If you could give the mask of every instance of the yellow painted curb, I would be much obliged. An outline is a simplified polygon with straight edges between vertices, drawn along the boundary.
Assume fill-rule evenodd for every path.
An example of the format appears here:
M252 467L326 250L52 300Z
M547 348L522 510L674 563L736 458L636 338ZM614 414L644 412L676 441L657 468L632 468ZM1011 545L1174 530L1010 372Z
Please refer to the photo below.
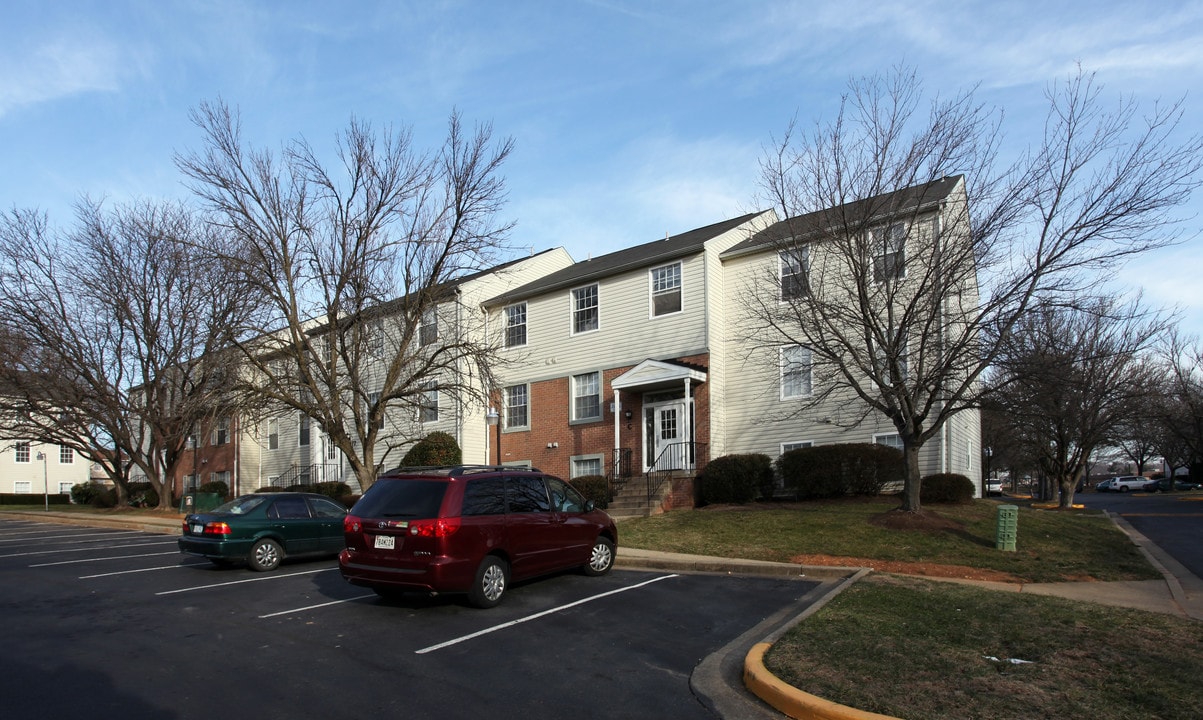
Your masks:
M768 671L763 664L764 655L770 647L771 643L759 643L753 647L745 658L744 683L749 690L774 708L796 720L899 720L890 716L864 711L841 705L802 691L787 684Z

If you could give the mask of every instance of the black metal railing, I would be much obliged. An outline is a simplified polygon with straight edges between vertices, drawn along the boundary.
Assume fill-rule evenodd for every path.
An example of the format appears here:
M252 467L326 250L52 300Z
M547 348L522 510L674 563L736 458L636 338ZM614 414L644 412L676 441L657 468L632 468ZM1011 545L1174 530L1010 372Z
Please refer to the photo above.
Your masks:
M707 448L706 443L690 442L679 442L666 446L645 475L648 503L652 502L666 482L669 482L675 478L690 475L696 476L706 464Z

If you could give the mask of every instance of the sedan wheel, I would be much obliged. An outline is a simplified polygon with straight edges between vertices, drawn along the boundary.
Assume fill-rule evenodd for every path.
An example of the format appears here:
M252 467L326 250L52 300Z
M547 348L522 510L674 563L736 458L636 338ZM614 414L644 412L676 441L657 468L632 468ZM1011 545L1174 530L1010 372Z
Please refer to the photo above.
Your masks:
M490 608L495 606L500 602L508 583L509 570L504 560L495 556L487 556L482 562L476 574L474 583L469 593L469 599L472 605L479 608Z
M283 551L278 543L270 539L261 539L253 545L248 557L248 564L251 569L257 571L271 571L278 567L283 557Z
M615 547L612 541L604 537L598 537L592 549L589 562L583 568L586 575L593 576L600 576L609 572L613 565L615 557Z

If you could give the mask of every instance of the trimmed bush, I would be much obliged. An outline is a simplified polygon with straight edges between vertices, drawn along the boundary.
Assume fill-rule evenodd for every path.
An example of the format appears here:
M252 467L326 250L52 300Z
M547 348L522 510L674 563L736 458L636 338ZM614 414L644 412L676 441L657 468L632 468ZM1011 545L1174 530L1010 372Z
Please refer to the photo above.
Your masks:
M718 457L710 461L697 477L700 491L700 500L702 504L720 503L732 503L743 504L751 501L762 495L765 487L772 487L774 481L772 471L772 462L768 455L761 454L738 454Z
M402 466L443 466L458 465L462 463L462 452L453 436L445 432L437 431L431 433L414 445L402 459Z
M605 509L612 498L610 484L607 478L601 475L590 475L573 478L568 482L588 500L592 500L597 507Z
M926 504L956 504L969 502L973 499L975 487L972 481L964 475L948 473L930 475L922 478L920 492L920 502Z
M309 490L326 496L337 501L344 497L353 494L347 483L339 481L327 481L316 484Z
M198 492L216 494L224 499L228 497L230 492L228 485L223 481L218 480L205 483L199 486Z
M136 482L128 484L128 504L132 507L157 507L159 503L159 496L157 491L151 482Z
M270 493L283 492L286 490L284 488L277 486L265 486L257 489L252 492L257 493Z
M884 445L869 443L848 443L801 448L785 452L776 462L776 468L786 487L799 499L821 499L853 495L878 495L886 484L903 480L906 471L902 451Z
M87 482L73 485L70 491L71 500L76 504L83 505L87 505L91 504L96 495L104 490L103 486L94 482Z
M71 502L69 494L49 494L43 493L33 494L21 493L23 494L9 493L0 494L0 505L18 505L43 506L48 503L50 505L67 505Z

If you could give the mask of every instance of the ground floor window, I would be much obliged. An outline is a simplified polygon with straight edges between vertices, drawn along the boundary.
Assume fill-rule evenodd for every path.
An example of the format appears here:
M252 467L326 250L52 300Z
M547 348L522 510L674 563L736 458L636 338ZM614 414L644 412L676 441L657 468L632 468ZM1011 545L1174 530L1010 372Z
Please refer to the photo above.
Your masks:
M571 477L575 478L587 476L595 476L604 474L603 466L604 464L604 459L603 455L578 456L571 459Z
M781 444L781 454L793 450L813 447L813 441L798 441L796 442L787 442Z
M898 433L888 433L886 434L874 434L873 439L874 443L896 448L900 451L904 449L902 440Z
M31 483L30 481L16 481L14 484L14 490L15 494L31 494L32 490Z

